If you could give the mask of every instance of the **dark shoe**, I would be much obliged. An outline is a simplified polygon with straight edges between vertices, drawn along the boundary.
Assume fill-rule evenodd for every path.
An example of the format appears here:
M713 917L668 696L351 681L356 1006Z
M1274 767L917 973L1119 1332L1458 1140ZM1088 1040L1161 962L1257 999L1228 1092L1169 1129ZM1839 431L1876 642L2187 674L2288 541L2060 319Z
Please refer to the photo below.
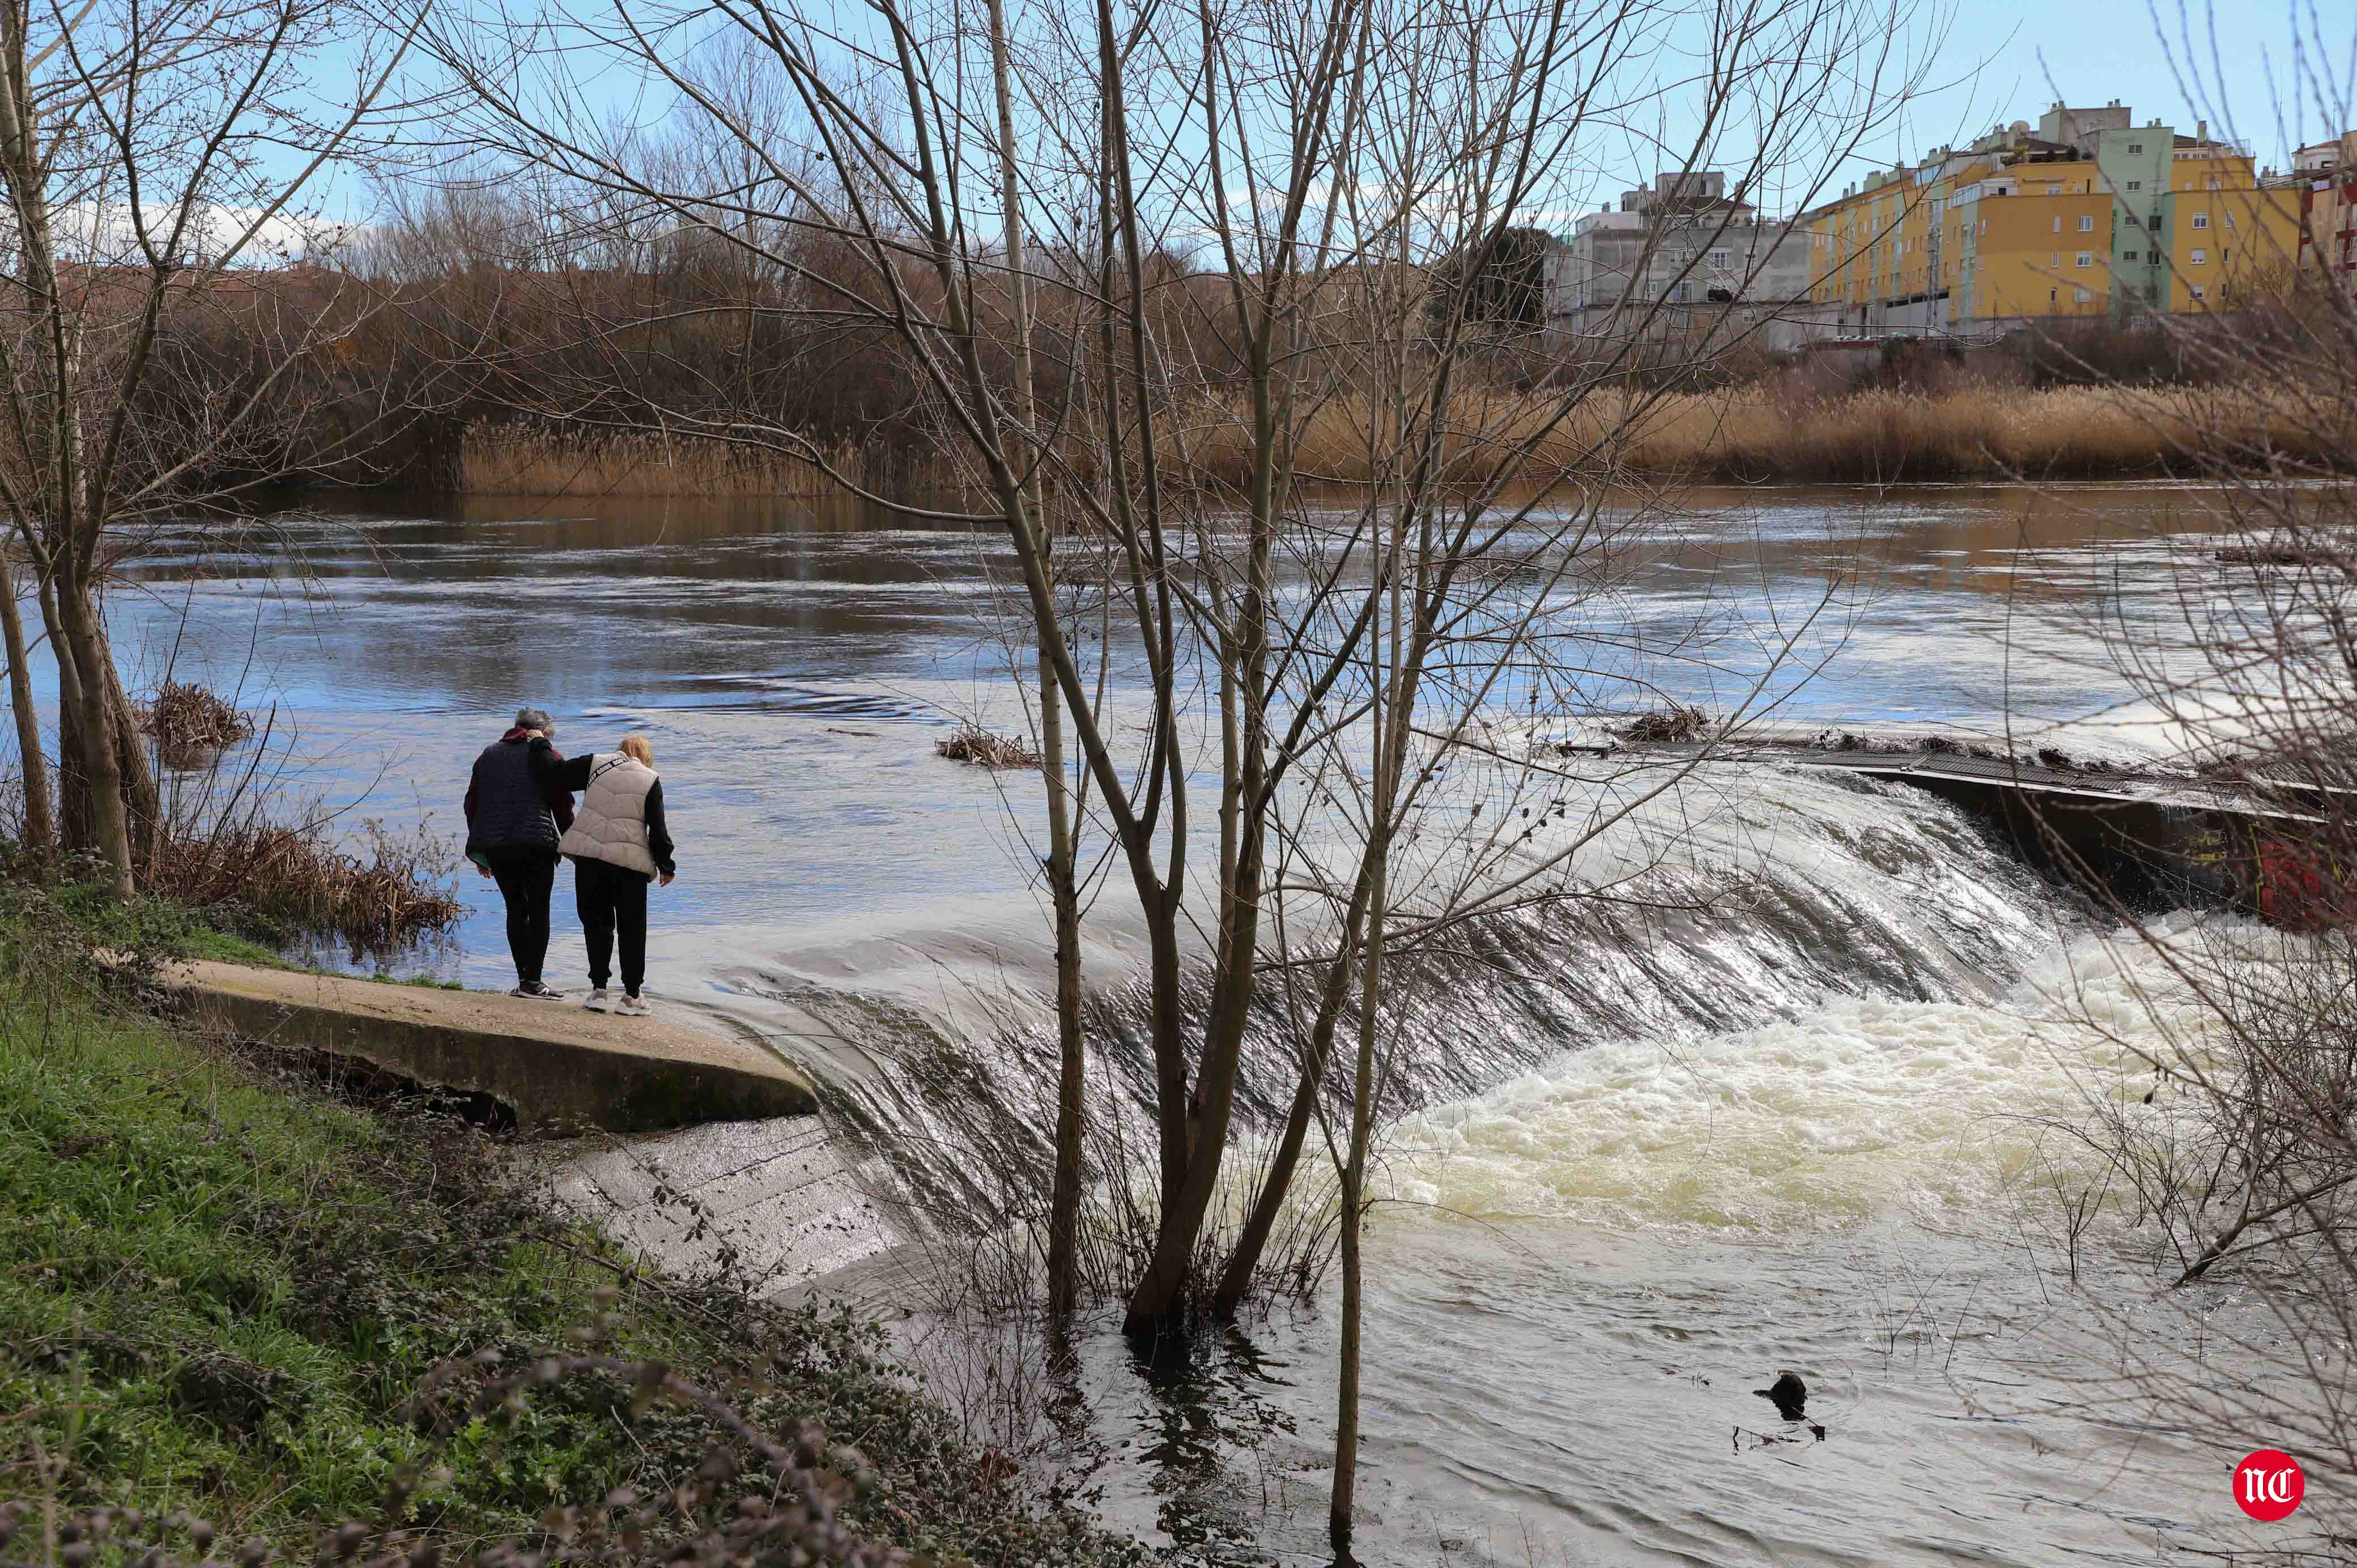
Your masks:
M521 983L509 993L512 996L536 1000L559 1001L564 1000L564 993L549 987L540 981Z

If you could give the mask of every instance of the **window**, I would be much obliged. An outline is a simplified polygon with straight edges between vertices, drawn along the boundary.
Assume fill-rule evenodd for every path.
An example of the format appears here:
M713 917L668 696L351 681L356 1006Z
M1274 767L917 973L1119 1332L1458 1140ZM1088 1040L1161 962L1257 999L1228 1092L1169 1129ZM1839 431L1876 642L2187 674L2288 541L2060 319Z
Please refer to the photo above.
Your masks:
M2074 302L2080 304L2089 303L2091 297L2090 291L2083 286L2074 288Z
M2059 299L2059 289L2050 289L2050 302L2057 302Z
M2142 154L2144 148L2141 143L2132 143L2127 145L2127 153L2132 156Z
M2162 259L2161 252L2155 250L2147 252L2146 256L2147 264L2158 265Z
M2124 188L2128 191L2141 191L2144 184L2139 180L2131 180L2125 183Z
M2207 259L2207 252L2205 249L2196 248L2190 252L2190 264L2197 266L2206 264Z
M2136 214L2125 214L2125 221L2127 227L2142 227L2142 221Z
M2190 288L2190 296L2193 300L2200 301L2205 298L2205 291L2203 286L2200 285L2191 285Z
M2221 182L2219 177L2215 175L2212 175L2206 177L2204 188L2214 191L2221 188Z
M2224 215L2224 227L2229 230L2234 229L2236 226L2233 215L2230 211Z
M2232 251L2230 247L2221 249L2221 261L2222 264L2231 261Z
M2195 230L2206 230L2209 226L2209 215L2205 213L2197 213L2191 217L2191 227Z
M2061 231L2061 219L2060 215L2056 215L2052 220L2052 230L2056 232Z
M2059 195L2062 193L2062 185L2058 182L2049 182L2046 187L2046 195Z
M1975 231L1976 237L1985 236L1986 232L1986 219L1982 219L1977 221Z
M1713 265L1724 268L1731 263L1732 248L1725 247L1712 249L1710 255L1710 261Z
M2079 232L2092 232L2093 228L2093 218L2092 214L2083 214L2079 217L2078 225Z
M2139 258L2139 252L2134 249L2122 252L2122 260L2131 263L2136 263Z
M2060 257L2060 252L2052 252L2050 256L2050 267L2059 269L2061 263Z
M2093 256L2091 252L2082 252L2076 254L2074 264L2080 268L2085 268L2093 265Z

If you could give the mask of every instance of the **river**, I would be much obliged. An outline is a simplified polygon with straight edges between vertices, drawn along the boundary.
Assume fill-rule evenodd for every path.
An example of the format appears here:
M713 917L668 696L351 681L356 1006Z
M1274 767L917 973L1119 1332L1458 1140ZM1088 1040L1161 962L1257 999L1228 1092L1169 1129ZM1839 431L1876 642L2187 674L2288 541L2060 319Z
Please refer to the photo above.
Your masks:
M1534 913L1490 930L1448 1000L1409 1027L1402 1069L1415 1111L1386 1130L1372 1272L1361 1556L1378 1563L2140 1563L2251 1544L2225 1487L2237 1451L2156 1424L2121 1399L2115 1332L2090 1299L2135 1314L2147 1355L2189 1357L2254 1309L2221 1286L2181 1312L2158 1305L2128 1237L2097 1230L2071 1284L2020 1195L2077 1171L2045 1131L2121 1060L2069 1020L2062 993L2132 989L2097 930L1950 806L1906 789L1754 766L1705 785L1681 872L1738 894L1695 916L1636 927L1575 912ZM861 1040L856 1059L816 1061L858 1119L916 1149L917 1180L952 1185L994 1115L1026 1115L1044 1078L1034 1012L1043 921L1028 870L1032 794L932 754L955 717L1010 724L1002 547L994 536L837 508L479 499L420 506L359 497L279 517L241 536L161 535L110 607L129 680L196 679L273 715L269 768L279 787L366 818L455 833L468 764L520 703L550 708L568 750L647 732L664 774L683 875L656 899L650 993L665 1008L759 1033L789 995ZM1661 694L1721 712L1761 672L1766 628L1815 612L1773 716L1785 726L1995 736L2050 726L2075 752L2144 751L2167 740L2115 673L2114 636L2172 615L2163 553L2210 527L2201 492L2150 485L1705 492L1657 526L1611 603L1617 638L1683 648ZM1332 1313L1298 1307L1258 1318L1180 1367L1137 1367L1108 1323L1085 1338L1048 1445L1110 1520L1205 1561L1322 1562ZM509 983L495 897L469 879L473 912L441 946L404 962L474 986ZM804 1273L856 1262L896 1240L890 1204L847 1200ZM1807 1376L1823 1439L1785 1427L1751 1391L1788 1366ZM576 930L561 892L551 979L567 984ZM941 1338L909 1331L960 1395ZM1123 961L1117 915L1096 967ZM1287 1090L1265 1073L1248 1109Z

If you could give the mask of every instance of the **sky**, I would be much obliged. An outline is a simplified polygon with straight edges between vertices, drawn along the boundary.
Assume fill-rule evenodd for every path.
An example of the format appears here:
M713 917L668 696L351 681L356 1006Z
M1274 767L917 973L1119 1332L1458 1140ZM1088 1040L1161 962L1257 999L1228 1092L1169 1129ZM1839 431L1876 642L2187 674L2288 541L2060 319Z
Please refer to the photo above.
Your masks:
M1916 102L1882 151L1884 167L1893 156L1913 160L1933 146L1960 142L2017 119L2035 123L2058 96L2075 106L2102 105L2116 98L2135 110L2136 124L2156 117L2190 134L2200 119L2247 144L2261 164L2287 166L2290 146L2353 127L2349 122L2326 127L2312 86L2301 91L2306 112L2294 119L2276 113L2277 100L2291 97L2296 59L2291 8L2281 0L2224 1L2190 11L2134 0L1964 0L1955 10L1927 93ZM2318 0L2314 12L2338 52L2330 73L2345 119L2350 102L2351 53L2357 41L2345 0ZM2193 82L2185 68L2198 59L2201 81Z

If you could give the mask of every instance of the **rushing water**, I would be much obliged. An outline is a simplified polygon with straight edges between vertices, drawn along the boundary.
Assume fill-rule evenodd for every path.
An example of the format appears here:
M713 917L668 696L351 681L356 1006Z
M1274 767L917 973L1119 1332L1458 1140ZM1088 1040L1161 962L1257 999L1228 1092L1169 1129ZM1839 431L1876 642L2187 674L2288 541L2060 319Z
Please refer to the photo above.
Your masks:
M1448 999L1406 1022L1404 1099L1422 1108L1388 1130L1372 1254L1361 1554L1380 1563L2151 1562L2178 1548L2245 1545L2222 1480L2235 1455L2147 1425L2098 1391L2111 1337L2056 1277L2018 1197L2068 1161L2039 1131L2119 1064L2057 1011L2061 981L2126 987L2068 908L1951 806L1902 789L1755 766L1721 772L1677 804L1677 857L1658 874L1710 898L1672 918L1561 909L1490 922L1467 947ZM365 816L454 832L468 763L521 703L550 707L568 750L647 731L664 773L683 877L656 898L651 990L660 1004L766 1033L781 996L824 1015L859 1048L816 1063L909 1156L896 1179L951 1187L993 1117L1037 1114L1041 925L1023 837L1037 801L932 752L957 716L1010 722L1001 549L992 536L841 512L653 502L494 502L422 511L373 502L282 519L246 539L160 539L112 608L135 680L172 671L276 712L270 752L284 786ZM1627 638L1684 644L1665 694L1721 712L1760 671L1762 628L1817 610L1804 645L1824 673L1782 688L1778 719L1803 726L1996 731L2067 722L2073 747L2147 746L2156 737L2112 671L2109 635L2170 613L2155 540L2207 527L2198 491L2094 485L2055 497L1996 488L1720 493L1659 530L1612 610ZM1113 1520L1207 1558L1321 1559L1332 1314L1302 1309L1199 1349L1192 1366L1138 1368L1110 1332L1085 1341L1058 1442ZM476 986L507 983L488 885L452 941L425 961ZM1822 1441L1783 1426L1751 1391L1788 1366L1808 1376ZM768 1132L752 1127L697 1154L731 1176L756 1165ZM2081 1275L2140 1302L2144 1279L2107 1243ZM856 1240L808 1249L830 1268L894 1240L865 1209ZM1092 960L1105 975L1134 951L1108 906ZM1262 1111L1288 1086L1263 1054L1245 1099ZM565 981L576 929L561 897L551 977ZM1134 1079L1115 1000L1102 1053Z

